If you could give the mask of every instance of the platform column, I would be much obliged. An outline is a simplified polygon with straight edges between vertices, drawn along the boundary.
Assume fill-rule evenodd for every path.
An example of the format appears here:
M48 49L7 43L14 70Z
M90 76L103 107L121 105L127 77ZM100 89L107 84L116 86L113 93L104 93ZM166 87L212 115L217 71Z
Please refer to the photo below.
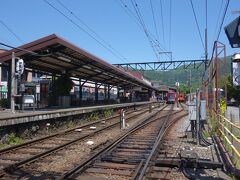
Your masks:
M11 68L11 63L9 63L8 66L8 71L7 82L7 86L8 90L7 93L8 107L9 109L11 106L11 75L12 77Z
M55 84L56 84L56 76L54 73L52 76L52 85L54 85L53 88L53 103L52 101L53 105L58 105L59 102L60 104L59 100L60 100L58 96L57 95L56 91L57 91Z
M95 102L98 103L98 85L99 84L95 83Z
M117 102L120 103L120 95L119 90L120 92L119 86L117 86Z
M79 77L79 106L83 105L82 104L82 90L81 79Z
M148 90L148 101L151 99L152 95L152 91L150 90Z
M12 113L15 113L15 102L16 88L16 84L15 69L15 54L13 51L12 55L11 68L11 109Z
M108 99L108 102L110 102L110 92L111 88L110 90L110 85L107 86L107 90L108 96L107 95Z
M104 85L104 100L107 101L107 85Z

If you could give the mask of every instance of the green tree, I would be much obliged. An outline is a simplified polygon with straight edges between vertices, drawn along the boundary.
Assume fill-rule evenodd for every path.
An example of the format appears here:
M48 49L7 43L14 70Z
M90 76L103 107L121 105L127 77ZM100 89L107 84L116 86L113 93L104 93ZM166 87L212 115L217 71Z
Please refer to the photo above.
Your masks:
M55 85L56 95L59 96L68 96L70 94L70 90L71 90L74 84L70 78L70 77L66 75L63 75L61 76L57 79L56 80L53 84L54 87Z
M179 86L180 92L181 92L185 94L189 94L190 93L190 89L187 85L183 84L180 84L180 88Z
M227 85L227 92L228 100L229 100L233 98L236 100L236 101L237 106L240 102L240 89L238 88L233 87L232 82L231 76L228 76Z

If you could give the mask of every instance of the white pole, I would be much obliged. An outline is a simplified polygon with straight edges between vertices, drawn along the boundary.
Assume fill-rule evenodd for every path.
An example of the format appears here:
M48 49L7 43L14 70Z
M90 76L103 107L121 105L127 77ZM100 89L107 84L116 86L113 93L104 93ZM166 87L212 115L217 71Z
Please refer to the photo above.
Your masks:
M15 77L15 54L16 53L12 52L12 56L11 69L11 109L12 113L15 113L15 96L14 98L15 94L15 80L16 82Z
M123 109L122 118L123 128L124 130L126 126L125 119L125 111Z
M199 89L197 89L196 94L196 117L197 115L196 119L196 123L197 127L196 126L197 134L197 145L199 145L200 141L199 137L200 129L200 93Z

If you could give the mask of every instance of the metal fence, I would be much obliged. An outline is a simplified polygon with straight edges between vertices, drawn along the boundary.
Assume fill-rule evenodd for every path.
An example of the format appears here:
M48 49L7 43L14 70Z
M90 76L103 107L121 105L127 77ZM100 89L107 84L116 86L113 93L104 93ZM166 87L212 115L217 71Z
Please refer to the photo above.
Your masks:
M215 42L214 47L213 55L204 76L202 89L203 94L203 98L206 99L209 116L210 121L209 122L211 128L221 140L221 141L228 153L228 154L235 166L235 167L240 168L240 127L224 116L225 111L227 107L227 78L226 55L226 50L225 45L219 42Z
M240 138L239 140L240 134L240 126L237 125L230 120L219 114L216 114L216 116L218 120L219 126L218 127L219 134L226 149L233 163L236 167L240 169Z

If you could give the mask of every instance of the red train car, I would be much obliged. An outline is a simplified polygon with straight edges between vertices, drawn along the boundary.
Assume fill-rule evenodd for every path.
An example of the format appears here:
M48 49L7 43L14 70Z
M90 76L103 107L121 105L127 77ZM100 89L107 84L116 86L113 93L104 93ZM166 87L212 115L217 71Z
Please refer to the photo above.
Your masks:
M181 102L185 102L185 94L184 93L180 93L178 97L178 101Z
M176 92L170 90L170 92L169 90L166 96L166 100L167 104L174 104L176 101Z

